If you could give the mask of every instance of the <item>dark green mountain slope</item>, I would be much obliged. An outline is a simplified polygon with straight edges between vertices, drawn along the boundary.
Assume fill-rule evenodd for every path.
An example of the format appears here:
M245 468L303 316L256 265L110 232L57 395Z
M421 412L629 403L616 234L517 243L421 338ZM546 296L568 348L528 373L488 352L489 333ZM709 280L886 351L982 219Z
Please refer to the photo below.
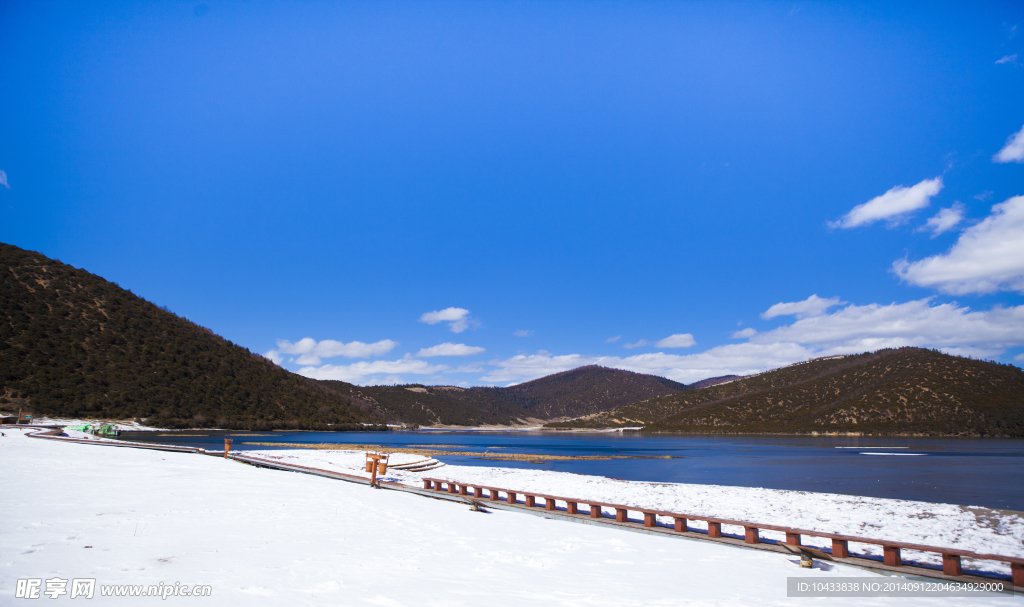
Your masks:
M383 417L368 402L291 373L189 321L164 310L99 277L38 254L0 243L0 409L29 408L38 414L108 418L147 418L153 424L172 427L281 428L362 428L362 423L380 423Z
M918 348L902 348L799 364L727 383L636 404L550 427L606 427L642 425L649 431L806 433L813 432L858 432L880 434L903 434L1024 436L1024 371L1016 367L958 357Z

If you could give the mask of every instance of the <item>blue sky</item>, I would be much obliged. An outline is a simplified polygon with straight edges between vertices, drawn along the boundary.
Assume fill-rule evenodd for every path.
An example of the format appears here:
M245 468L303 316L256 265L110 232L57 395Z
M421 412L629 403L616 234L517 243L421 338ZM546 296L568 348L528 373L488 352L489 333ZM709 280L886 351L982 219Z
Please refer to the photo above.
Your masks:
M727 373L750 373L824 355L913 344L1021 365L1024 357L1024 6L1017 2L937 3L343 2L8 2L0 4L0 111L0 240L85 268L304 375L362 383L510 384L592 362L690 381Z

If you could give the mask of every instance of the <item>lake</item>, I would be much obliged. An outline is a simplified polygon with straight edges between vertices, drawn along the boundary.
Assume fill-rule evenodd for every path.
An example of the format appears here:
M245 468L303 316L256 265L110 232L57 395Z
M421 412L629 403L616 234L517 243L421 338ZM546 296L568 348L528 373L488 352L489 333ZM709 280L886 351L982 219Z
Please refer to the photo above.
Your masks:
M245 442L380 444L397 447L405 446L456 445L463 451L572 455L670 456L674 459L636 459L591 461L503 462L464 456L438 456L447 464L543 469L606 476L625 480L741 486L823 492L970 505L1024 511L1024 439L812 437L718 436L674 434L642 435L631 433L564 433L509 431L425 431L411 432L184 432L178 433L124 432L121 439L222 449L224 436L234 437L234 450L270 449Z

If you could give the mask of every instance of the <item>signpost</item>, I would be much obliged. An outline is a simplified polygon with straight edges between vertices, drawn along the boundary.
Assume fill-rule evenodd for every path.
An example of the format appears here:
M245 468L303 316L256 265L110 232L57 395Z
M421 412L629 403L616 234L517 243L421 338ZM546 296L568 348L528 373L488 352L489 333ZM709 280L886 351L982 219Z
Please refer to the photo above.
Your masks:
M378 488L377 481L377 476L378 472L382 475L386 474L390 454L380 453L374 453L366 452L366 471L371 473L371 487Z

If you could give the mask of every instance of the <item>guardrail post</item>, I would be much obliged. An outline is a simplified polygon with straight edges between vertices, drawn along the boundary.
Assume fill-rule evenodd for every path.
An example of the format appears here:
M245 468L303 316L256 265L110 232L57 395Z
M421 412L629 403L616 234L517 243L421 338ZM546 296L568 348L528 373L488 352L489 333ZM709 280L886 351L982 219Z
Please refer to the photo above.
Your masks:
M675 531L680 532L687 532L687 519L683 517L674 517L674 527Z
M567 502L567 514L578 514L578 506L577 502Z
M624 523L627 522L627 509L623 508L616 508L616 516L615 518L616 522Z
M523 497L525 497L525 503L527 507L535 507L535 497L536 496L527 494Z
M423 488L426 489L431 489L432 487L432 481L431 481L427 479L423 479Z
M893 566L895 567L902 566L901 554L901 550L899 547L891 546L883 546L883 554L884 564L888 566Z
M656 527L656 514L648 512L644 512L644 527Z
M707 536L713 538L722 538L721 529L721 523L712 522L708 522L708 531Z
M832 556L835 558L849 558L850 554L849 555L848 541L846 540L832 539Z
M230 452L232 447L233 439L229 438L224 438L224 457L227 458Z
M962 575L961 558L959 555L949 554L942 554L943 568L943 574L950 576L958 576Z
M799 546L803 544L801 544L801 534L797 533L786 532L786 538L785 543L789 545Z
M552 498L545 498L545 510L552 511L556 510L556 500Z
M590 512L589 516L592 518L598 519L602 517L602 506L595 504L589 504Z
M495 501L500 501L498 489L493 488L489 488L489 499Z
M468 487L465 485L459 485L458 490L459 488L459 494L464 496L468 495Z
M755 527L748 527L744 527L745 531L745 537L744 542L750 544L755 544L759 543L759 529Z
M448 490L447 488L448 493L452 493L452 494L456 493L456 484L450 481L449 480L447 484L448 486Z
M517 504L517 494L513 492L507 492L507 503L510 504Z
M1024 587L1024 564L1020 563L1010 563L1012 579L1013 585Z

